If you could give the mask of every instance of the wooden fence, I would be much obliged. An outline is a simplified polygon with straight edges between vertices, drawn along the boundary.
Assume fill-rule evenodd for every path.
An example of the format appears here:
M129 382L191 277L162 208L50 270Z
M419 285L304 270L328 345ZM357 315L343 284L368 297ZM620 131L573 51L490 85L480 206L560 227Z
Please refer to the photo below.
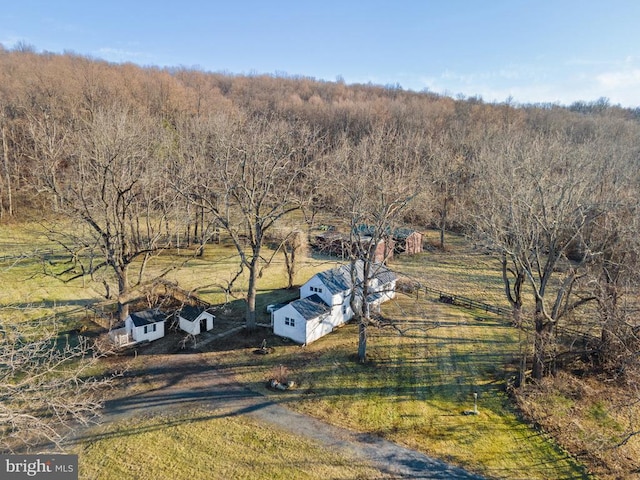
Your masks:
M92 318L93 322L110 331L117 322L112 312L114 310L113 306L116 304L112 303L110 308L105 308L106 304L85 305L87 306L85 308L93 313Z
M426 294L430 293L438 295L438 299L440 302L463 307L464 308L481 310L487 313L492 313L506 318L511 317L512 313L510 309L492 305L482 302L463 296L446 292L427 286L422 285L418 288L423 288Z

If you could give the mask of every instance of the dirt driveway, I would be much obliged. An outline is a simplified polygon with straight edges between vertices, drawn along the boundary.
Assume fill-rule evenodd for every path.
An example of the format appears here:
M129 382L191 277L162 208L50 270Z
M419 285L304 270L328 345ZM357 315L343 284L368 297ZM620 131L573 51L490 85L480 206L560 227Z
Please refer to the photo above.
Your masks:
M199 353L153 355L153 367L143 367L136 371L128 371L126 375L132 387L106 403L103 423L118 421L137 415L165 412L169 409L211 408L225 415L248 415L272 424L298 435L312 439L328 447L366 459L382 471L399 478L426 479L479 479L483 478L393 443L371 435L358 433L329 425L311 417L294 412L277 404L265 397L244 387L235 381L233 376L207 363L206 357Z

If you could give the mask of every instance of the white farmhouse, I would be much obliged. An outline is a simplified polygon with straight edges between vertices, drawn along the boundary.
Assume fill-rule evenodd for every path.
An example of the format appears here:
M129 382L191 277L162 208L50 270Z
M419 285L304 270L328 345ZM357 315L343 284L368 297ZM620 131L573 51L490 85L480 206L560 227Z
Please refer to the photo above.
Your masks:
M164 337L165 333L165 322L166 318L165 314L157 309L150 309L140 312L132 313L125 319L125 328L127 333L133 342L138 343L144 341L152 341Z
M211 330L213 327L215 316L206 310L206 308L186 305L178 312L179 321L179 325L182 330L193 335L197 335L203 332Z
M273 326L275 334L281 336L289 338L301 344L307 344L331 332L335 328L350 320L354 314L351 308L350 303L352 293L351 268L349 264L316 274L300 288L300 298L273 312ZM369 294L367 299L371 307L376 307L395 296L396 275L382 264L377 263L372 265L368 288ZM356 303L360 300L364 275L361 262L357 262L356 267Z

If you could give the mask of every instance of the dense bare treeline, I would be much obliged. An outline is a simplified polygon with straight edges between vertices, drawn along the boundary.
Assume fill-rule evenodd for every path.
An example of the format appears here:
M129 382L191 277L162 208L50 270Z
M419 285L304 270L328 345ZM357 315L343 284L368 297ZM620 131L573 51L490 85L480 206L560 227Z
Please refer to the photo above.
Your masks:
M92 275L105 283L105 295L118 298L124 318L133 289L145 281L145 263L177 238L202 243L215 228L226 231L237 247L239 272L249 271L250 285L247 295L247 327L255 324L255 289L264 260L261 249L273 226L293 210L301 210L310 225L318 212L331 213L351 233L361 223L373 224L381 235L398 223L463 232L488 246L502 258L506 295L514 309L514 322L530 332L534 353L529 360L534 378L554 371L567 348L561 346L566 325L574 332L581 312L593 320L577 329L598 341L580 343L583 357L617 375L630 371L637 351L635 297L637 261L640 124L637 111L609 105L605 99L571 106L487 104L478 99L456 99L394 88L269 76L237 76L182 69L171 70L112 64L79 56L0 50L0 125L2 145L0 171L0 217L20 220L37 211L74 218L87 229L80 232L50 232L67 248L75 263L64 275Z

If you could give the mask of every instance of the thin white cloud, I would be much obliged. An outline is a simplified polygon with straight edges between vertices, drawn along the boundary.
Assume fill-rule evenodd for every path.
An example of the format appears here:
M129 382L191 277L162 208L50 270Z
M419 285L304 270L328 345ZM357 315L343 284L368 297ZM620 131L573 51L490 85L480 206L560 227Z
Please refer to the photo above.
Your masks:
M31 43L29 39L24 37L16 36L10 36L0 39L0 43L7 49L11 49L15 47L21 43L29 44Z
M640 58L630 56L625 58L606 62L595 62L571 60L562 65L541 63L505 65L492 71L462 72L446 70L438 75L416 77L407 85L414 90L427 89L435 93L448 95L479 96L489 102L501 102L510 97L517 103L557 103L567 105L577 101L593 101L603 97L608 98L611 103L633 108L640 105Z
M596 78L598 83L607 89L616 88L627 88L632 87L636 88L640 87L640 69L635 69L628 71L608 72L600 74Z
M108 61L120 62L123 61L133 61L148 60L150 56L144 52L108 47L102 47L95 52L95 55Z

